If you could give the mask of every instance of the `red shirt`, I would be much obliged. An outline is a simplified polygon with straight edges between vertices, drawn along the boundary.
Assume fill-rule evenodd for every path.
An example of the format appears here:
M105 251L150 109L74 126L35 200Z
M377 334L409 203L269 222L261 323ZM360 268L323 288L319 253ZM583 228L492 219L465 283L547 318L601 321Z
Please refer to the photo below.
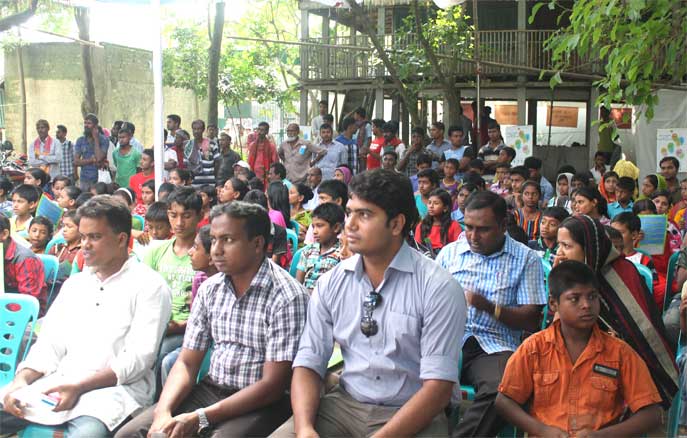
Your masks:
M381 156L383 150L383 146L385 142L384 137L379 137L373 139L370 145L370 151ZM381 160L377 159L370 154L367 154L366 163L366 169L369 170L381 167Z
M441 226L436 224L431 227L429 236L427 236L430 240L433 249L441 249L445 245L441 239ZM458 222L452 221L448 231L446 244L456 241L462 232L462 228ZM416 227L415 234L415 238L418 243L423 244L425 243L421 241L421 235L422 221Z
M142 185L147 181L155 179L154 172L147 176L144 175L143 172L140 172L130 177L129 184L129 188L135 192L136 198L136 204L142 204Z
M252 170L256 175L257 178L261 179L265 184L265 188L268 185L266 180L268 171L272 163L279 162L276 146L266 138L263 140L258 139L248 145L248 162Z
M39 315L42 316L46 312L47 298L47 287L45 280L43 265L40 259L33 254L30 249L23 247L17 245L11 238L10 243L4 255L4 284L6 292L12 291L33 296L37 298L40 304L40 310Z

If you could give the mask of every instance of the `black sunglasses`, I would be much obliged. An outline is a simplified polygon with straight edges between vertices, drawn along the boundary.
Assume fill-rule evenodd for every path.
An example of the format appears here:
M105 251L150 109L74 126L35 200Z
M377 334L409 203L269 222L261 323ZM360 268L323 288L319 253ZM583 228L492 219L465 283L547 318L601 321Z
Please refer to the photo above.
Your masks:
M382 297L377 291L371 291L365 298L363 305L363 313L360 326L362 333L367 337L373 336L377 334L379 330L377 321L372 317L374 310L382 303Z

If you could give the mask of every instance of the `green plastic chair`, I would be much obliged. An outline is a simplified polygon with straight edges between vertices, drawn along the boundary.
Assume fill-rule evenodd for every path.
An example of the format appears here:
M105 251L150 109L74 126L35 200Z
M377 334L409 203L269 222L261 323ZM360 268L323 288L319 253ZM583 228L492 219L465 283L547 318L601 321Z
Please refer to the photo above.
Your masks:
M667 271L666 280L666 286L664 298L663 309L663 313L667 310L670 304L673 294L672 288L672 284L674 281L677 266L677 262L679 257L680 251L678 251L670 257Z
M0 388L11 382L15 375L17 359L24 360L29 348L25 348L22 358L18 356L22 341L27 328L31 329L29 333L33 334L33 328L39 314L39 301L31 295L13 293L0 294ZM29 338L28 346L31 339Z

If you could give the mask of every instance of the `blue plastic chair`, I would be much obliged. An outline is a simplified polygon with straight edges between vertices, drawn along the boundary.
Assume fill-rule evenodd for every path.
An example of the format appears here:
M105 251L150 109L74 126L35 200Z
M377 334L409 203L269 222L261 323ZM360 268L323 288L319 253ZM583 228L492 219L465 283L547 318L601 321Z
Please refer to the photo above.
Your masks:
M294 278L296 278L297 268L300 259L302 255L303 248L301 248L294 253L293 256L290 267L289 271L290 275Z
M286 228L287 239L289 240L291 246L291 250L292 252L296 252L298 248L298 236L297 234L294 230Z
M634 263L634 264L638 271L640 275L644 280L650 293L653 295L653 275L650 269L640 263Z
M4 386L12 381L14 377L18 358L23 361L29 348L25 348L24 354L20 359L18 356L22 341L27 327L31 328L29 333L33 333L33 327L38 317L39 309L39 302L34 296L15 293L6 293L0 295L0 387ZM15 309L10 309L13 307L18 307Z
M48 255L53 246L61 244L66 244L66 240L65 240L63 235L59 234L54 237L50 240L46 246L44 253Z
M666 435L668 437L674 437L678 436L679 418L681 409L683 393L683 389L681 385L678 386L678 391L673 398L668 414L667 422ZM686 345L685 339L681 334L678 341L676 359L682 355Z
M50 285L50 290L48 294L48 298L47 303L51 303L53 297L54 289L59 269L59 261L57 257L51 255L45 254L39 254L38 256L41 260L43 265L45 278L45 282Z
M679 257L680 251L679 251L670 256L666 277L666 286L664 298L663 311L664 313L670 305L673 296L672 285L674 281L677 266L677 262Z
M293 229L296 233L298 236L300 229L300 225L297 221L293 220L290 220L291 226L292 224Z

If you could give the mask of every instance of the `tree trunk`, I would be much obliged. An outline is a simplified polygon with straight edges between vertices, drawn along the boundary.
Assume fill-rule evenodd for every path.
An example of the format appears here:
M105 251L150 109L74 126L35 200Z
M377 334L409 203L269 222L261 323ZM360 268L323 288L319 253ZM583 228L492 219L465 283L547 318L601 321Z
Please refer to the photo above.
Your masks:
M93 76L92 61L92 48L88 45L82 44L81 47L84 93L84 97L81 108L83 117L89 113L98 114L98 104L95 95L95 88ZM90 24L89 11L86 7L75 7L75 19L78 27L80 40L90 41L90 33L89 28Z
M361 27L369 38L379 56L387 70L397 91L399 96L403 102L410 116L412 126L423 126L417 108L417 96L412 95L400 79L396 67L389 58L377 34L377 27L372 24L362 6L355 1L351 1L349 4L356 19L362 24Z
M27 108L26 95L25 76L23 62L23 50L20 42L17 46L16 50L19 80L20 102L21 109L20 112L20 117L21 135L19 152L27 152Z
M208 66L208 88L207 92L208 98L208 106L207 124L217 124L218 120L218 72L223 32L225 3L222 1L218 1L215 6L214 28L211 38L211 44L209 49Z

